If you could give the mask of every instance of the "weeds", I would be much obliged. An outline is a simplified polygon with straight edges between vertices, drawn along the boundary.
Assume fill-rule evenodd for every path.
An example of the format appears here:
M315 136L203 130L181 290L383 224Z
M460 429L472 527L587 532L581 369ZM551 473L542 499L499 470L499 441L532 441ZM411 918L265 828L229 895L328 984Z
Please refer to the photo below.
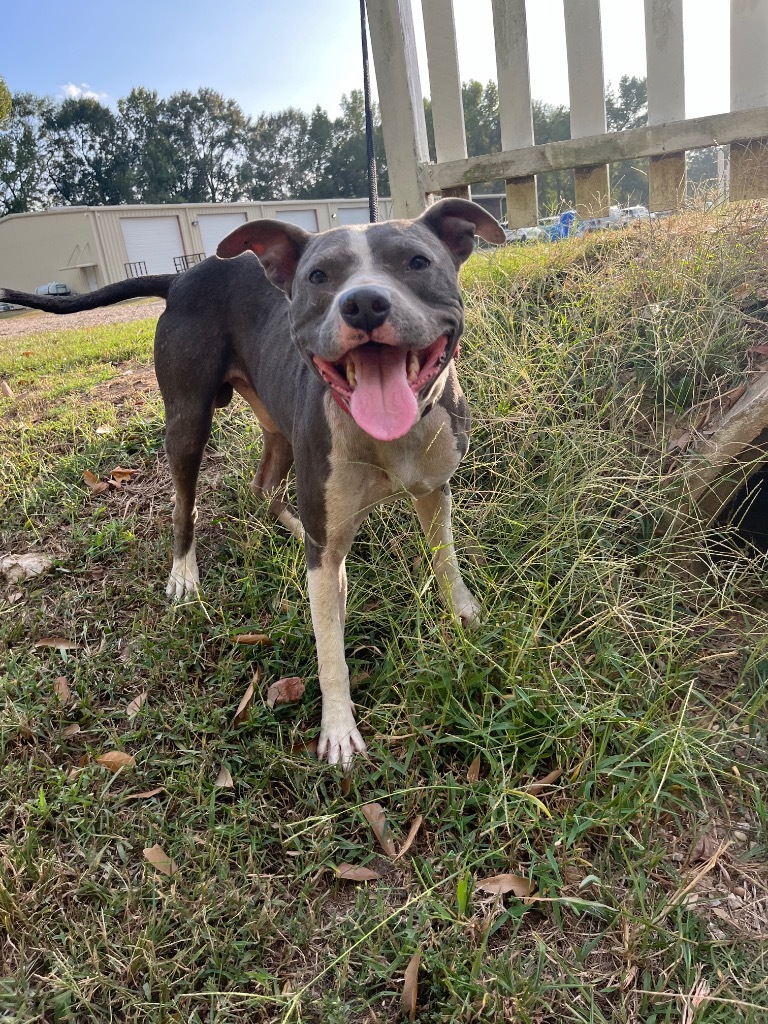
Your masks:
M468 582L485 605L485 622L472 634L453 627L436 599L425 546L409 508L385 507L364 525L349 561L348 655L358 713L372 753L347 783L310 754L320 706L301 549L254 502L248 483L261 443L251 414L237 402L218 416L202 474L198 554L205 591L200 601L169 607L163 589L169 563L171 486L163 460L161 403L148 383L152 322L26 338L4 347L0 370L18 398L4 402L1 549L53 553L56 567L43 576L7 585L0 615L4 668L0 788L0 1021L396 1021L406 967L419 949L418 1020L443 1023L480 1019L549 1022L761 1021L766 1015L766 676L765 557L688 517L674 538L658 527L683 504L669 433L690 408L723 395L756 371L746 350L765 330L761 307L744 310L733 289L767 285L764 215L728 209L634 232L478 255L464 271L467 323L459 370L474 412L473 449L454 482L457 539ZM360 807L381 802L398 848L419 813L424 825L401 861L382 856ZM536 884L535 901L488 895L476 882L512 871ZM308 682L304 703L267 708L266 684L291 674ZM82 484L85 469L105 478L116 464L141 470L134 480L95 496ZM247 723L234 731L231 718L258 665L263 677ZM381 878L364 884L338 880L332 868L342 862L371 867ZM151 869L141 852L158 843L179 867L169 878ZM129 752L138 764L112 775L94 760L109 749ZM230 638L248 630L270 634L271 647L242 647ZM538 794L526 787L557 768L563 775ZM56 677L66 677L73 697L65 704L53 692ZM33 647L50 636L66 638L75 649ZM232 773L233 789L213 785L222 764ZM131 719L125 708L142 691L148 699ZM478 779L467 776L479 753Z

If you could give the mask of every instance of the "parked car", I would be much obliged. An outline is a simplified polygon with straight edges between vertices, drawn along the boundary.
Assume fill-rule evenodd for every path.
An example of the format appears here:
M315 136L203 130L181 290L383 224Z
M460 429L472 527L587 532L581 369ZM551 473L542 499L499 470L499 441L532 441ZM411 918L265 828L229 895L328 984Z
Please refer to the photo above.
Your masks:
M621 215L623 226L635 224L643 220L649 219L651 215L646 207L641 205L626 207L621 209Z
M542 237L543 231L539 226L532 226L515 229L510 229L506 221L502 221L501 225L506 237L507 244L523 244L535 241Z
M50 282L50 283L36 287L35 290L35 294L44 295L70 295L71 293L69 286L64 283L58 282Z
M8 312L18 310L22 308L22 307L10 303L4 302L0 302L0 312Z

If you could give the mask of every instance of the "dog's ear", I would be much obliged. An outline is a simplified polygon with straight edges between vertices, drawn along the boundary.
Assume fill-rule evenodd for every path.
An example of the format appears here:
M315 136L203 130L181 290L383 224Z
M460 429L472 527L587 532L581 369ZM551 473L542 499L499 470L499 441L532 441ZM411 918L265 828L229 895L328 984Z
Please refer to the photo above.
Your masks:
M270 219L264 219L246 223L227 236L218 244L216 255L222 258L233 258L245 251L251 251L258 257L270 282L290 295L290 289L298 262L312 235L297 226Z
M416 221L426 226L436 234L451 253L457 266L464 262L471 254L474 248L474 235L478 234L487 241L496 244L504 243L506 237L503 230L496 220L482 207L467 200L456 198L446 198L431 205Z

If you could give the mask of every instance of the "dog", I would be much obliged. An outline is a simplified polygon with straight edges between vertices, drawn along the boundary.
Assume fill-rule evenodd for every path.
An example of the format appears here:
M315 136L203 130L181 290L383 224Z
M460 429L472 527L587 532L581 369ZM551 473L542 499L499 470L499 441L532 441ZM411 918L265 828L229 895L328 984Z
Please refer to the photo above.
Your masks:
M469 410L457 377L455 359L464 322L457 270L473 251L476 234L496 245L506 240L502 228L480 205L451 197L434 203L417 219L338 227L314 235L281 220L248 221L219 243L217 254L181 273L129 279L77 297L46 297L5 289L0 294L3 300L55 313L83 311L143 295L167 299L155 334L155 370L165 408L165 446L177 498L173 513L173 562L166 593L176 599L198 592L199 576L195 551L196 483L215 408L227 406L235 389L251 407L263 429L263 451L252 486L281 523L304 542L322 702L318 757L347 769L366 746L353 714L344 646L347 582L345 560L357 530L375 505L404 494L411 498L428 542L441 595L454 616L466 627L477 622L481 609L462 579L452 537L450 480L469 447ZM285 502L286 477L294 466L297 512Z

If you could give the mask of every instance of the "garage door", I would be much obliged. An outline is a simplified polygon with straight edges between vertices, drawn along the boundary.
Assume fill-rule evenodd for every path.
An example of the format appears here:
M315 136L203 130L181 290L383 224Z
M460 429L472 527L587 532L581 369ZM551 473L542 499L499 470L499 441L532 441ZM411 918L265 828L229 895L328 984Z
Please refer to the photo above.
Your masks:
M277 219L296 225L309 232L318 232L318 227L317 214L313 208L308 210L303 210L277 211L276 214Z
M185 254L177 215L176 216L121 218L121 226L129 263L144 263L148 274L174 273L176 269L173 260Z
M339 225L348 225L365 223L369 223L370 218L368 207L351 208L346 207L337 209L337 221Z
M206 214L198 216L198 224L202 239L203 249L206 256L214 255L218 244L222 239L246 222L246 213L227 213L225 214Z

